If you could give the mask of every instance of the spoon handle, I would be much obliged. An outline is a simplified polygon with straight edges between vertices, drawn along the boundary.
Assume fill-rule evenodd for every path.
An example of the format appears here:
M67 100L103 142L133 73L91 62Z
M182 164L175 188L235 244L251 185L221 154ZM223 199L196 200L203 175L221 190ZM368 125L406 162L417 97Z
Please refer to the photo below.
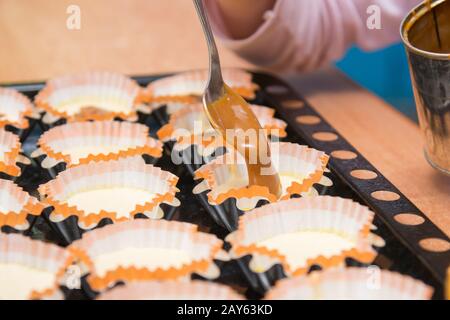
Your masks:
M223 80L221 71L220 60L218 51L209 21L203 4L203 0L193 0L196 10L200 20L207 43L209 54L209 78L207 87L209 88L207 90L214 100L220 96L213 97L221 94L223 89Z

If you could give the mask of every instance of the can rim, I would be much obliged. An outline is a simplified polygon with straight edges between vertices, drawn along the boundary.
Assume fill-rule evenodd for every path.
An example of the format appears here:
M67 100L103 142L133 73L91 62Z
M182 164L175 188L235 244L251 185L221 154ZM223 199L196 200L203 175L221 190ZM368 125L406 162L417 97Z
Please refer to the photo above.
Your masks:
M442 60L450 60L450 53L438 53L426 51L418 48L411 44L408 38L405 36L406 30L405 30L408 23L414 24L428 12L428 8L425 6L425 2L422 2L411 10L401 23L400 30L401 39L408 50L417 54L430 58ZM434 0L431 4L432 8L438 6L448 0Z

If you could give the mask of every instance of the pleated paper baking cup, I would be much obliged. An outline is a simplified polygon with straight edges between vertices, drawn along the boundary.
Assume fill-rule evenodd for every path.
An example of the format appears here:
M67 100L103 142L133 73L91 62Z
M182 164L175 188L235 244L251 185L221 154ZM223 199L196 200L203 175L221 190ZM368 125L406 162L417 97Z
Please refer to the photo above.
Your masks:
M266 271L276 264L281 264L287 276L298 276L306 274L312 266L317 265L324 269L343 265L348 257L362 263L371 263L377 255L372 245L380 246L384 245L383 240L370 232L374 215L368 208L353 201L337 197L323 196L292 199L264 206L247 213L240 217L238 230L229 235L226 239L232 246L230 255L235 258L251 255L250 269L255 272L261 273Z
M266 299L271 300L429 300L433 293L433 289L423 283L408 276L402 275L398 273L384 270L371 268L346 268L314 272L306 277L299 277L283 280L277 283L275 287L267 294Z
M147 113L150 112L159 112L163 121L163 124L167 124L169 121L171 115L175 113L188 107L198 105L202 105L202 101L195 101L193 102L162 102L148 103L147 106Z
M39 147L32 155L37 156L45 155L46 157L41 164L44 168L50 168L63 161L67 167L71 167L92 162L96 162L114 160L137 156L148 155L156 159L161 157L163 146L161 142L150 137L148 127L144 125L135 123L112 121L97 121L93 122L81 122L71 123L55 127L45 132L38 141Z
M195 105L199 105L203 106L202 102L186 103L178 102L174 102L172 103L167 103L165 104L166 108L166 112L169 116L189 106ZM259 112L262 112L264 116L266 115L269 117L273 117L276 111L272 108L267 107L263 106L260 106L261 111ZM255 105L253 106L257 106L259 105ZM157 107L157 105L154 106Z
M206 156L211 153L216 149L224 146L225 144L223 139L210 124L207 118L202 104L188 105L172 114L168 124L162 127L157 133L159 138L164 142L171 141L176 141L175 149L183 150L193 145L199 146L201 150L205 149ZM286 137L286 132L285 130L287 125L284 121L274 118L275 110L268 107L256 105L251 105L251 109L258 119L262 128L266 130L267 134L276 137Z
M30 227L28 219L30 217L40 215L44 207L37 199L31 196L20 187L13 183L12 181L0 179L0 227L7 226L11 227L17 230L26 230Z
M144 113L149 114L164 107L164 112L163 114L165 118L169 118L172 114L186 107L194 105L201 104L201 99L200 98L196 99L188 100L185 102L149 102L145 104L141 104L138 110ZM144 100L148 100L149 98L145 98L146 93L144 89Z
M166 281L162 282L150 281L145 281L128 284L124 286L117 287L100 295L98 300L243 300L244 298L229 287L219 284L210 282L194 280L195 281Z
M221 260L229 258L222 248L223 242L214 235L205 233L199 232L196 225L172 221L139 219L118 224L109 225L84 234L82 239L75 241L70 247L71 252L80 262L80 267L88 273L87 281L92 290L100 292L120 281L127 283L137 281L187 279L194 273L210 278L216 278L221 273L212 260L216 259Z
M15 90L7 88L0 88L0 127L2 128L9 125L18 129L27 129L29 126L29 121L26 116L32 116L34 111L33 105L29 99L24 95Z
M14 134L3 129L0 129L0 172L7 174L9 176L16 177L20 175L21 171L19 167L15 164L18 162L19 154L21 148L21 144L18 136Z
M173 76L163 78L155 81L149 84L146 91L147 101L153 103L181 102L186 103L194 103L199 101L205 90L208 78L208 70L196 70L177 74ZM256 84L252 82L252 75L245 71L237 69L222 69L223 81L237 93L247 99L253 99L255 96L255 91L259 88Z
M114 222L120 222L132 219L138 214L142 214L152 219L160 219L163 215L160 205L164 203L173 206L179 206L179 201L174 195L179 191L176 187L178 177L157 167L145 164L143 158L129 158L123 160L92 163L73 167L61 173L53 180L39 187L43 203L54 208L50 216L51 222L59 222L71 216L77 216L79 227L86 230L96 227L102 219L108 218Z
M203 106L204 105L200 102L195 102L197 103L167 103L166 106L166 112L169 116L191 105L199 105Z
M71 121L100 120L111 120L115 118L120 118L124 120L136 120L136 108L140 102L140 88L137 83L129 78L119 74L107 72L87 72L85 73L57 78L48 81L46 85L38 94L35 99L36 107L47 112L43 119L44 122L51 123L64 119Z
M195 179L203 179L192 191L197 194L207 191L208 200L210 204L215 205L221 204L228 199L234 198L239 209L245 211L253 209L261 199L271 202L288 199L295 195L316 195L313 184L320 183L329 184L328 179L323 174L329 158L324 152L301 145L290 143L271 143L271 157L272 163L279 175L282 188L282 195L280 199L270 193L266 186L249 185L247 168L242 156L235 152L228 153L215 159L209 163L204 165L195 172Z
M66 268L73 262L69 252L55 245L42 242L35 240L16 234L0 234L0 299L46 299L61 298L59 291L59 287L62 283Z

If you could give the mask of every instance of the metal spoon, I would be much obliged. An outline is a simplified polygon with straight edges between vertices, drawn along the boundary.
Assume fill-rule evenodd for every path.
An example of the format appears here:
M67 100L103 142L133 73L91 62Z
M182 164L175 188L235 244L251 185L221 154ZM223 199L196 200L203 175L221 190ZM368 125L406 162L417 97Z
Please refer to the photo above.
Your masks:
M261 185L267 186L271 193L279 197L281 196L281 185L279 177L277 173L266 174L262 173L264 169L270 169L274 172L270 159L268 164L263 165L262 156L270 156L270 146L266 138L263 130L256 116L244 99L227 87L223 80L221 72L219 55L214 38L203 4L202 0L193 0L203 28L208 47L210 64L208 81L203 98L204 109L208 119L213 128L222 134L227 142L244 157L246 162L250 184ZM233 130L242 136L249 130L256 134L256 138L251 141L247 141L236 144L234 136L228 137L227 130ZM249 154L256 157L256 163L252 163ZM218 103L223 99L222 103Z
M209 76L207 86L203 98L203 103L209 119L210 121L212 120L207 110L206 106L217 100L224 95L224 83L221 70L219 54L217 48L210 24L206 13L203 4L202 0L193 0L197 13L201 22L207 43L209 54Z

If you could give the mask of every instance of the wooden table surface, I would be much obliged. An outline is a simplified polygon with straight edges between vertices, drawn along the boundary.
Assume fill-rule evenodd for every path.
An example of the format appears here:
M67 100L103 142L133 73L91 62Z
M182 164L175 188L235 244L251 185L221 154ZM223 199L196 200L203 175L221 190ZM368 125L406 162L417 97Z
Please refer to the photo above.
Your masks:
M45 79L55 76L85 70L110 70L130 74L147 74L207 67L207 53L202 33L190 0L79 0L75 1L55 0L0 0L0 82L13 82ZM348 140L438 226L450 236L450 180L434 171L426 162L422 153L422 141L418 126L378 98L357 86L332 68L319 72L289 78L296 88L309 99L315 108ZM81 10L81 30L70 30L66 28L67 10L68 4L78 4ZM247 67L251 66L226 49L220 48L224 66Z

